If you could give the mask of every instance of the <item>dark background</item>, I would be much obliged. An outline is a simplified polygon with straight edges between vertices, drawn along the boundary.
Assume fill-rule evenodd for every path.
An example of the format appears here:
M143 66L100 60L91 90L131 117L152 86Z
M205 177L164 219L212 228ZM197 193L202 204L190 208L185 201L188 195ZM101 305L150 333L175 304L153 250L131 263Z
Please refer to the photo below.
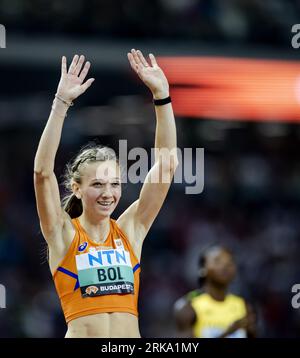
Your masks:
M91 89L77 100L67 117L56 162L56 173L60 178L66 163L84 144L93 139L118 150L118 139L127 139L129 148L142 146L148 150L153 146L155 121L150 92L138 80L128 65L126 54L131 48L139 48L147 54L151 51L158 56L206 55L298 59L300 50L291 47L291 28L300 18L300 0L194 0L50 1L0 0L0 23L6 26L6 49L0 49L0 283L6 286L8 308L0 310L0 337L62 337L67 330L46 260L46 246L40 232L33 190L33 160L41 133L46 123L60 74L60 57L83 53L92 63L91 76L97 78ZM242 294L254 304L258 311L259 337L299 337L300 311L291 307L291 287L300 281L299 253L300 249L300 128L297 123L228 121L177 117L178 148L205 148L205 188L201 195L185 195L184 185L173 184L167 199L144 244L141 266L140 315L141 334L145 337L177 337L171 307L180 296L197 286L197 261L201 250L211 244L227 245L233 250L240 271L231 289L236 293ZM115 219L138 196L140 185L127 184L123 189L123 199L114 215Z

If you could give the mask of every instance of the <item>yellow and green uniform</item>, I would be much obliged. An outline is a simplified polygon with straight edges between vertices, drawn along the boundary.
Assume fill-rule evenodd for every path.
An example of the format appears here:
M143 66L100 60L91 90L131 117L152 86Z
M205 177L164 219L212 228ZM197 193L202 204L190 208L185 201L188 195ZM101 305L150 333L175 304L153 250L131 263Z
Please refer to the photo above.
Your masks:
M215 338L221 335L225 331L237 320L241 319L246 316L247 312L245 300L238 296L231 294L226 295L225 301L218 301L214 299L207 293L196 290L191 292L187 296L187 298L195 312L196 316L196 320L193 327L194 337L199 338ZM246 338L247 336L245 329L238 329L238 330L227 336L227 338Z

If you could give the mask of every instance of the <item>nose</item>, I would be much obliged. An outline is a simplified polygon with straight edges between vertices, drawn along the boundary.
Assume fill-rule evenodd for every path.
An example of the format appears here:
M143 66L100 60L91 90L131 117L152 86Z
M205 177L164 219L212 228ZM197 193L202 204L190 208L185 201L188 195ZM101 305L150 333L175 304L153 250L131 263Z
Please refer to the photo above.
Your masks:
M112 192L111 188L109 184L106 184L104 187L103 192L101 194L102 197L105 198L111 198L112 196Z

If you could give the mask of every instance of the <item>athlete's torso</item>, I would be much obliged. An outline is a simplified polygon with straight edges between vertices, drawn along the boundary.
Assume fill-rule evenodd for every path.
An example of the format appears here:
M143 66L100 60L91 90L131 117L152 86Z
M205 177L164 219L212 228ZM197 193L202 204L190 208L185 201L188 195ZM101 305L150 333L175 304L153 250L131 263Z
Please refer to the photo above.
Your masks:
M140 337L136 305L138 292L136 292L135 297L131 294L122 295L116 294L108 295L110 294L103 295L100 299L97 297L89 297L81 299L82 293L85 293L84 289L88 288L87 292L93 296L97 287L93 284L87 283L88 286L77 288L76 294L78 298L72 299L72 293L73 287L66 290L62 291L56 279L55 285L63 298L62 303L68 325L68 329L66 337ZM80 274L78 274L78 267L70 266L70 260L64 261L66 257L73 250L72 245L76 245L82 249L84 248L83 256L76 253L76 262L79 258L83 262L88 262L92 256L92 263L99 267L99 259L106 261L106 264L116 264L115 259L124 264L125 252L132 265L139 266L138 261L127 240L123 241L118 237L116 241L121 245L120 250L116 247L114 238L110 243L106 240L107 247L91 247L91 241L84 237L75 243L77 233L76 224L72 219L75 231L70 230L69 237L73 234L73 238L70 242L67 252L58 252L61 250L50 250L50 266L52 270L56 266L60 269L58 262L63 263L62 269L59 273L63 278L65 273L69 271L75 273L80 279ZM69 306L73 305L84 306L87 299L94 302L98 299L100 305L107 306L112 297L112 308L108 307L108 312L99 312L97 304L90 305L88 314L78 313L69 310ZM122 276L126 275L130 271L129 267L122 266L122 271L118 271L119 267L106 267L106 272L101 265L101 277L109 276L114 279L114 272ZM138 291L137 277L137 272L130 280L136 284L135 290ZM114 289L113 282L106 277L105 285ZM84 276L87 267L82 266L83 280L90 280ZM97 281L98 289L103 289L102 285ZM53 274L57 276L57 271L55 268ZM120 308L117 301L120 296ZM68 235L65 236L64 240L68 239ZM70 295L70 301L68 297L64 295ZM86 248L86 241L89 245ZM68 277L71 281L73 277ZM105 264L104 262L100 262L100 264ZM80 296L79 290L82 291ZM64 283L61 287L65 287Z

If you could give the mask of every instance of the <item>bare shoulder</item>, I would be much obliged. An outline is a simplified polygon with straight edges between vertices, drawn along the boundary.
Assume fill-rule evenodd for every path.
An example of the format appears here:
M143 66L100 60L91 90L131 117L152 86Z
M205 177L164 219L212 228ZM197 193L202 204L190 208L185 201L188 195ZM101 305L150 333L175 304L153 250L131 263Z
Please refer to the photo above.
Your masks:
M128 239L136 256L140 261L142 246L143 242L145 237L146 237L147 231L142 225L140 225L136 219L136 212L138 204L138 199L126 209L122 215L118 218L116 222L118 226L124 233Z

